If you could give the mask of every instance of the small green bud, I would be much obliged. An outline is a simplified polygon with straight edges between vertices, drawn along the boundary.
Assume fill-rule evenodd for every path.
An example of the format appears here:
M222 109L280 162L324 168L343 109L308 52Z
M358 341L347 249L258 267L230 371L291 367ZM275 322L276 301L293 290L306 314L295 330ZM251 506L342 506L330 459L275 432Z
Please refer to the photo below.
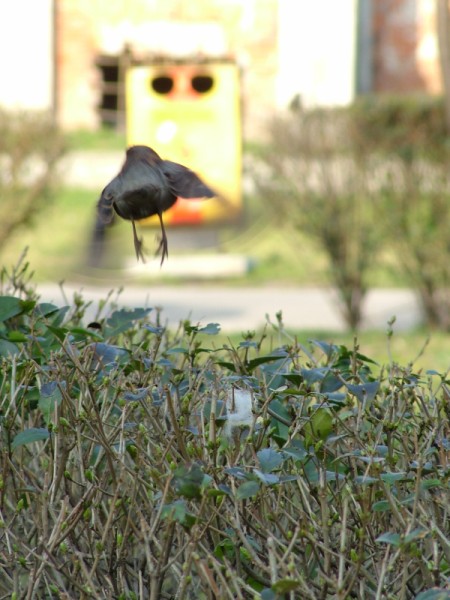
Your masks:
M68 546L66 542L61 542L59 546L60 551L62 554L66 554L68 550Z

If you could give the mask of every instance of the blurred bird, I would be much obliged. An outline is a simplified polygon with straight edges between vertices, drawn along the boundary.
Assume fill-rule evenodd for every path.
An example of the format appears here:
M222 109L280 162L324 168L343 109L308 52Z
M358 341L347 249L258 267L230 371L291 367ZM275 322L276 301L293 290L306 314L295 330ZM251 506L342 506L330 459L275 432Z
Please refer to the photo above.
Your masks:
M106 227L110 225L114 218L114 212L132 223L134 243L137 258L145 262L142 247L142 240L137 237L135 221L155 215L159 216L162 236L156 254L161 253L161 266L168 255L168 242L163 222L162 213L171 207L179 197L186 199L211 198L216 195L195 173L186 167L171 161L161 159L155 151L145 145L135 145L126 150L126 159L119 173L103 190L97 205L97 217L93 242L93 251L97 254L100 250L104 238Z

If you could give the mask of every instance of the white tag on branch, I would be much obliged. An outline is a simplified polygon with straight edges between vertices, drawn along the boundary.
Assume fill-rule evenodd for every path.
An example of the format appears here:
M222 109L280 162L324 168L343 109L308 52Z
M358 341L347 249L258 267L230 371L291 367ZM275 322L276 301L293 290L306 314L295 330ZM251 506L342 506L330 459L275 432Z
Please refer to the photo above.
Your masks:
M251 426L253 419L252 409L253 405L252 399L252 395L250 391L233 388L233 389L229 391L226 402L227 410L227 418L224 429L225 436L230 437L234 428L240 426Z

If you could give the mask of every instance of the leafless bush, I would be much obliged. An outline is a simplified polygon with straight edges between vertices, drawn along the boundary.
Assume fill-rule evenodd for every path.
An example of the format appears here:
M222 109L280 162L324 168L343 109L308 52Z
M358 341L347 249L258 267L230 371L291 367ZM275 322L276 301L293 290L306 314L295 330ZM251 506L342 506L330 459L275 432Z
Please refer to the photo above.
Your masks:
M357 328L362 316L364 298L370 283L370 275L381 246L394 250L398 265L418 293L428 325L450 330L450 154L443 126L444 113L441 106L429 101L374 100L369 98L347 109L331 110L299 111L274 119L270 127L270 142L255 160L254 180L271 214L281 224L299 229L316 239L328 256L330 281L336 286L341 298L344 317L350 328Z
M63 140L53 123L50 115L37 113L0 111L0 195L1 199L0 238L0 249L5 244L15 230L21 225L30 223L33 217L50 201L51 193L56 181L56 165L64 150Z
M379 165L375 158L361 153L356 154L349 140L345 115L328 111L318 111L311 113L297 113L275 119L270 126L270 145L264 152L265 175L255 171L255 182L267 205L279 223L300 229L317 240L328 256L330 268L329 277L338 290L341 299L343 315L348 325L353 329L357 328L362 318L363 301L368 288L368 277L375 258L381 235L377 226L377 195L375 191L373 172Z

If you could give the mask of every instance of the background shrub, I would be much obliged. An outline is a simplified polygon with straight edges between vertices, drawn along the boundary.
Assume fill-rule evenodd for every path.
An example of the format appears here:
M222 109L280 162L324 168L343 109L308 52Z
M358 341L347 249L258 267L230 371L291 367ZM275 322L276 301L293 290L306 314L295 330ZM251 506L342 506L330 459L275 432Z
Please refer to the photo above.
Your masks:
M29 224L33 218L51 199L57 177L57 163L64 151L63 139L54 124L51 115L32 112L10 112L0 109L0 186L1 208L0 231L0 249L4 246L13 233L23 224Z
M450 199L449 178L450 166L449 143L445 133L445 121L442 101L418 98L377 98L364 98L347 109L296 111L274 120L269 129L269 144L259 152L254 173L255 182L268 210L280 225L296 228L316 239L328 256L330 280L339 291L344 317L351 328L357 328L362 318L364 297L370 284L370 275L382 249L389 248L395 252L398 264L418 293L428 324L448 330L450 309L450 237ZM295 249L301 259L302 249Z

